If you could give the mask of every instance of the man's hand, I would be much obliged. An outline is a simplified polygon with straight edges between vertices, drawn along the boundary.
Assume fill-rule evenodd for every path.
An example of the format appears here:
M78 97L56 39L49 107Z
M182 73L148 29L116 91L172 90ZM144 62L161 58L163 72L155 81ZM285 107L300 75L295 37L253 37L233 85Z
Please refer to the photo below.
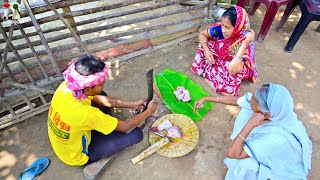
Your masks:
M155 100L153 100L149 102L147 110L151 110L150 111L152 115L157 109L159 101L154 99Z
M133 101L132 108L137 109L143 109L145 106L147 99L141 99L143 100L139 100L134 102Z

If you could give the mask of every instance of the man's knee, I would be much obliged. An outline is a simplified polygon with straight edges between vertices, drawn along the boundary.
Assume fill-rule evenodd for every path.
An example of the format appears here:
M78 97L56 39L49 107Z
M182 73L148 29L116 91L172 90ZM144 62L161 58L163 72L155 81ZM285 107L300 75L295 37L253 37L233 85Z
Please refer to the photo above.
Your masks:
M143 134L142 130L138 127L135 128L135 129L130 132L131 136L131 140L132 140L134 144L138 143L143 140Z

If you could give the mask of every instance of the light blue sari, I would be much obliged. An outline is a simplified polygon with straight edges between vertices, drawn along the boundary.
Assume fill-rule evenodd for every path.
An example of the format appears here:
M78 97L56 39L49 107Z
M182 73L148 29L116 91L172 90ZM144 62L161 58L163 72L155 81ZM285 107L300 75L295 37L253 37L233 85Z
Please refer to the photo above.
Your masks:
M275 180L307 179L307 176L311 168L311 164L312 144L307 134L306 130L301 121L299 121L295 112L293 111L294 105L293 99L288 90L283 86L275 84L269 84L269 88L267 100L267 104L271 114L271 121L263 125L254 128L247 138L244 149L250 158L239 160L235 159L225 158L224 162L228 168L228 171L225 178L227 180L264 180L268 179ZM238 100L238 105L242 108L235 122L233 133L230 137L232 141L239 133L250 118L253 112L248 101L252 97L252 93L248 93Z

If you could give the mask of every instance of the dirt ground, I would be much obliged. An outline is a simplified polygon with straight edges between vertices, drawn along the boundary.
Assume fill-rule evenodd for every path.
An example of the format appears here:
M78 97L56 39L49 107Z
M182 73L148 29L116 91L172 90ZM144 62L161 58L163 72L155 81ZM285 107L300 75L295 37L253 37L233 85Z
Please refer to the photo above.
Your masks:
M281 13L279 13L264 42L260 43L256 42L256 51L258 70L260 77L259 81L255 84L244 82L241 88L241 94L247 91L251 91L263 83L270 82L282 84L289 88L295 100L295 110L306 127L313 144L312 169L308 179L313 180L319 179L317 172L320 167L320 112L319 108L320 104L320 79L318 75L320 64L320 33L314 31L319 24L318 22L311 22L291 54L285 53L283 49L300 16L300 11L296 10L282 30L275 32L275 27L280 18ZM105 169L100 179L199 179L203 180L210 179L224 179L226 171L223 161L233 126L235 117L239 109L234 107L216 104L206 116L197 124L200 131L198 146L190 153L180 158L170 159L154 154L135 166L129 160L149 146L147 132L143 141L119 154L113 162ZM83 167L71 167L64 164L57 158L52 149L47 134L47 111L16 125L0 131L0 179L17 179L20 172L28 166L35 159L42 156L49 157L51 162L47 170L38 179L84 179ZM202 78L192 74L189 68L193 60L197 45L197 39L194 38L130 60L117 65L112 68L112 75L106 85L105 89L110 95L125 99L134 100L147 97L147 93L145 73L152 67L156 73L167 67L184 73L208 91L213 94L212 89L206 84ZM264 9L262 6L251 19L253 29L258 33L263 17ZM128 118L131 114L126 110L122 111L117 108L116 112L119 116Z

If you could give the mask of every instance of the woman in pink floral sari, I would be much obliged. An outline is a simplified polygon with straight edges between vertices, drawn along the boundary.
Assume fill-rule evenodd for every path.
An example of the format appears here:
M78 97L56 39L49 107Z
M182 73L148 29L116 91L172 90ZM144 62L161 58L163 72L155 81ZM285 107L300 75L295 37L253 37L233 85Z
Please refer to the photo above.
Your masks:
M254 34L253 30L251 30L247 13L243 8L236 6L226 10L222 17L221 23L215 23L210 28L203 31L199 34L199 42L198 51L194 59L191 69L195 74L203 76L210 85L214 88L216 92L225 95L238 96L241 81L247 79L253 82L255 82L258 76L255 65Z

